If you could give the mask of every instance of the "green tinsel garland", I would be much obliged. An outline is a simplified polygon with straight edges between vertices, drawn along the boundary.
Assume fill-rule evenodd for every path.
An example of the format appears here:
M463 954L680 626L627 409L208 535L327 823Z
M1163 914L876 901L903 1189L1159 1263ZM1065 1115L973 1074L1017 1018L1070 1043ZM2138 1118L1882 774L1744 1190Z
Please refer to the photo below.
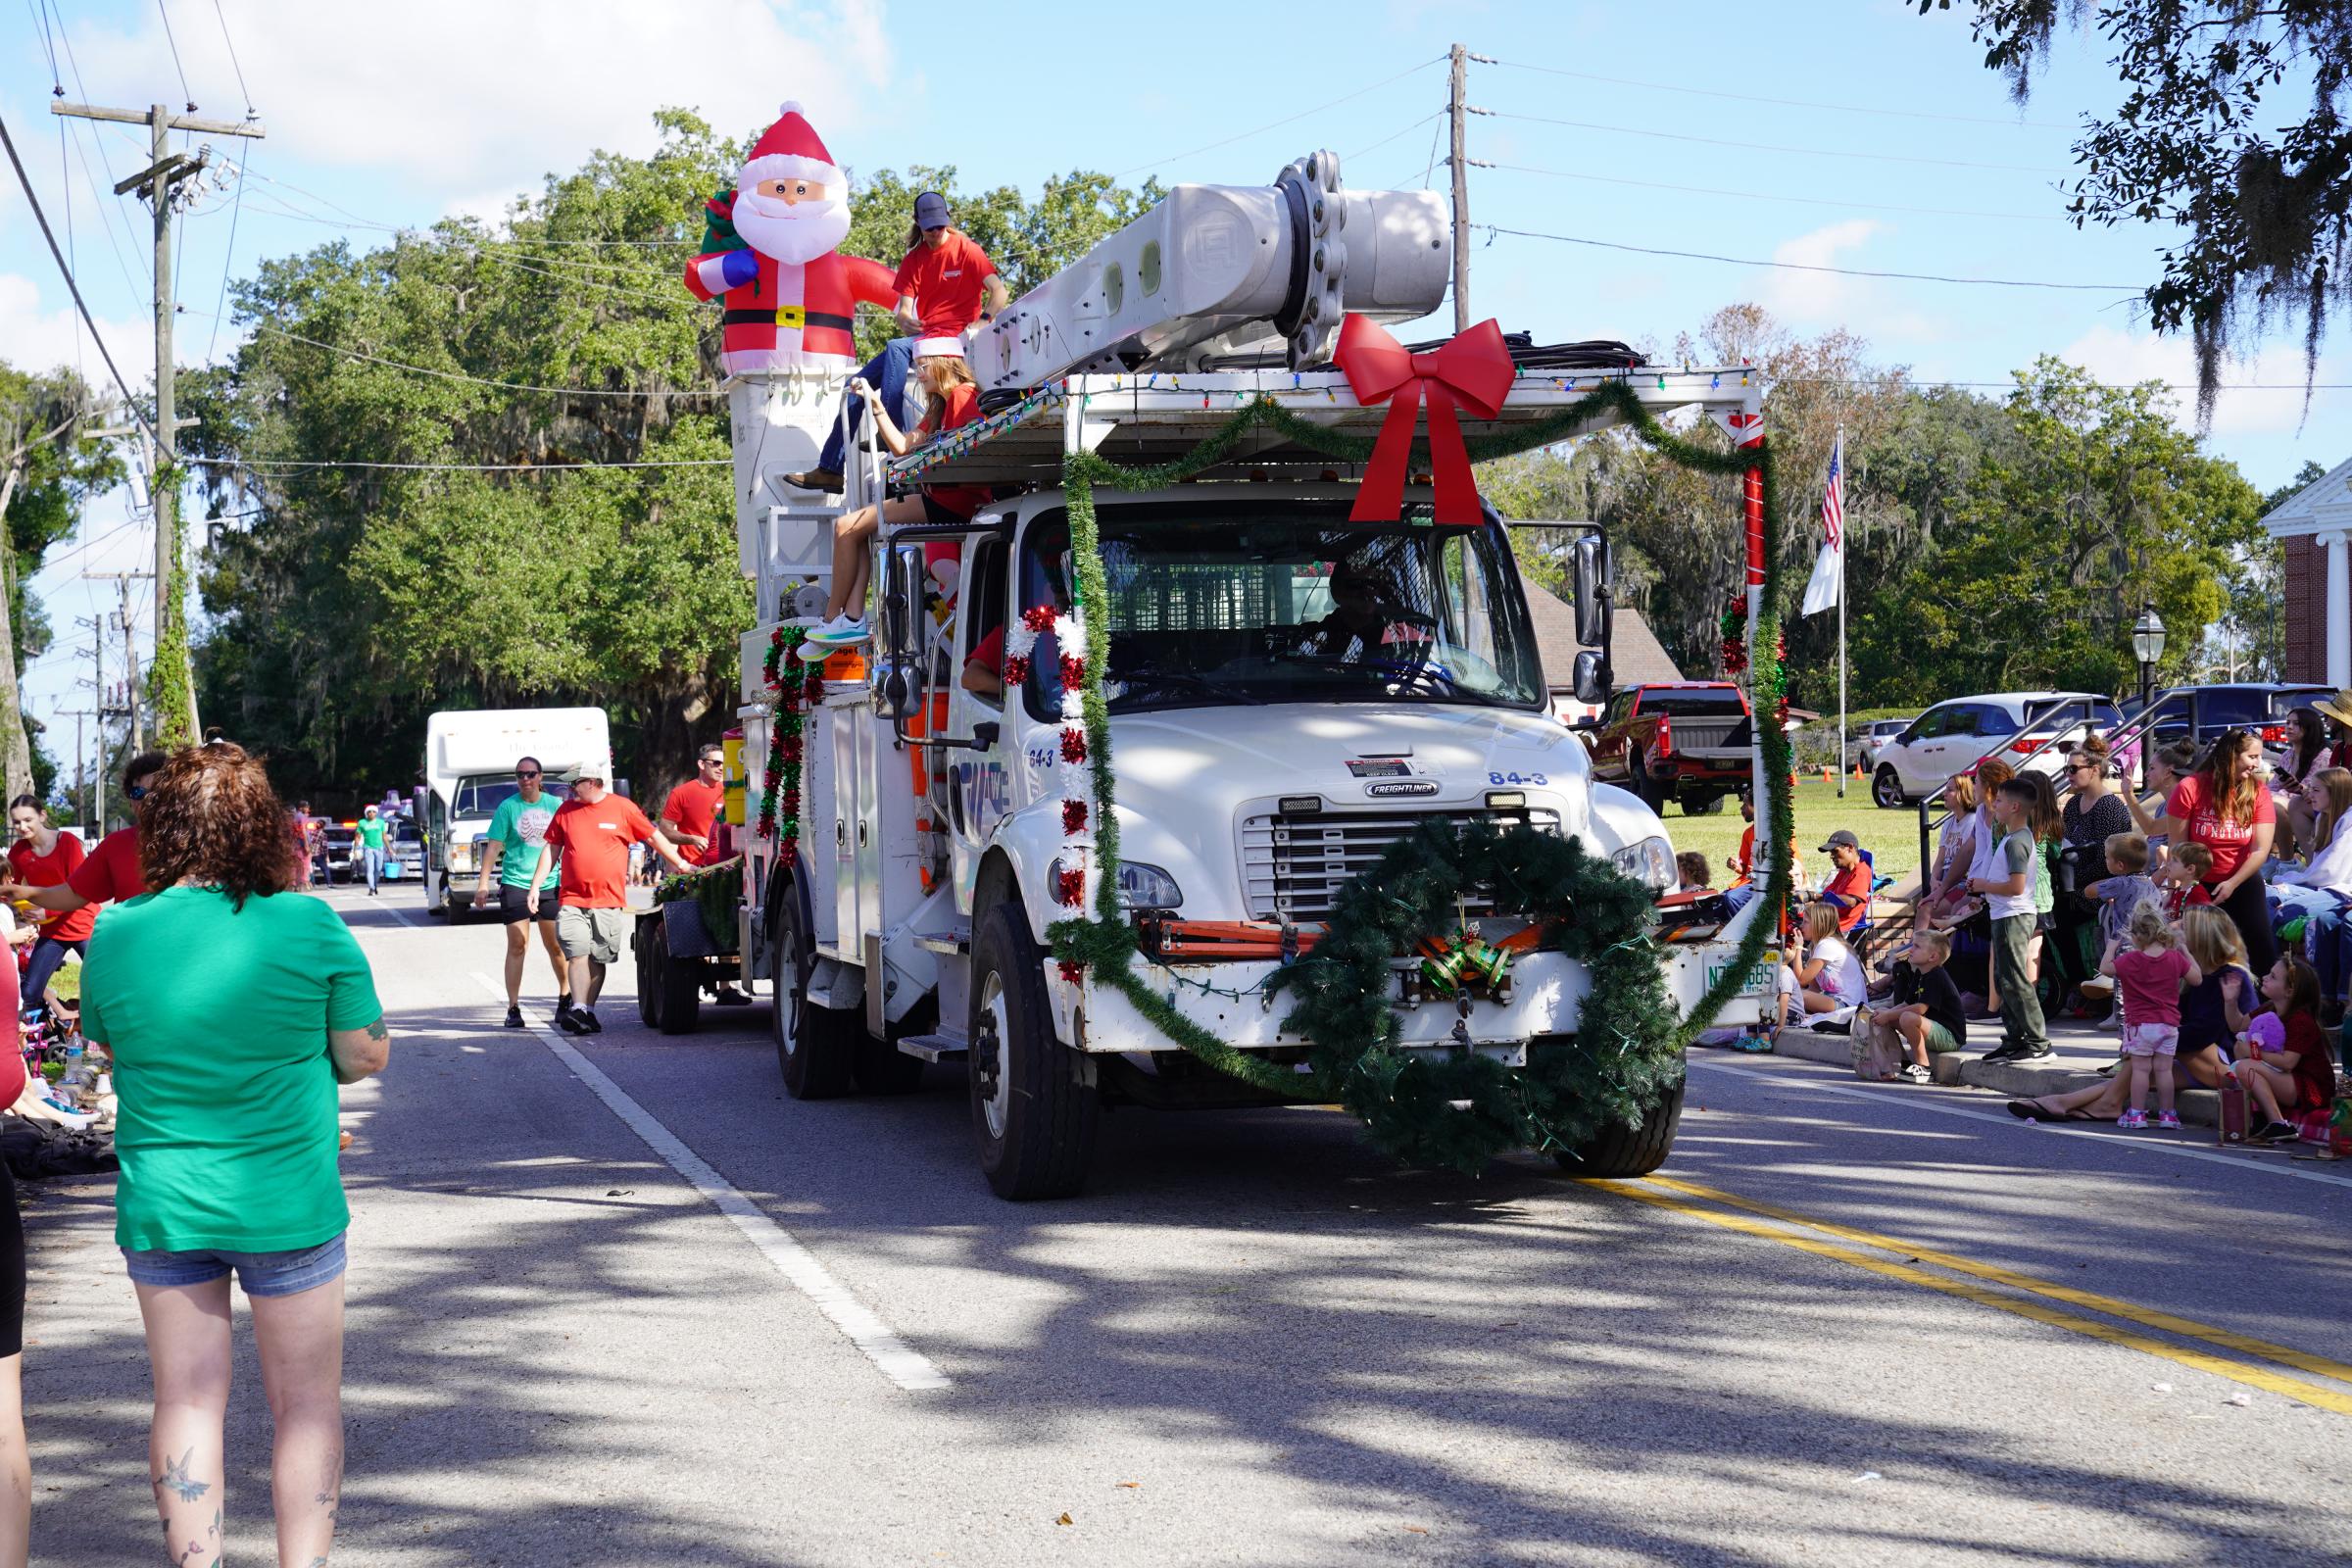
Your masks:
M184 527L174 507L168 549L170 558L161 622L158 626L149 681L156 710L156 733L159 743L168 749L193 745L198 740L192 710L192 677L186 630L187 576L185 566ZM177 486L180 472L176 465L158 472L155 487Z
M690 898L698 904L707 931L721 952L737 952L740 940L739 924L743 886L744 862L741 857L666 877L656 889L652 900L657 906Z
M1790 745L1781 724L1758 723L1765 771L1768 860L1760 909L1722 977L1678 1025L1647 930L1651 910L1647 891L1571 842L1534 833L1427 833L1405 841L1340 891L1330 926L1313 954L1273 981L1303 996L1284 1025L1311 1039L1312 1079L1223 1043L1185 1017L1135 973L1136 939L1117 902L1119 851L1106 700L1102 693L1110 643L1107 617L1088 618L1082 711L1096 800L1096 918L1059 921L1049 929L1055 957L1112 987L1182 1049L1216 1069L1275 1094L1336 1098L1365 1120L1377 1143L1401 1158L1474 1169L1501 1148L1572 1149L1611 1119L1634 1125L1680 1075L1680 1053L1739 993L1775 935L1790 890ZM1429 899L1441 890L1445 911L1468 885L1519 889L1501 906L1555 912L1564 899L1577 913L1559 928L1558 949L1586 960L1592 979L1582 1016L1602 1024L1620 1044L1608 1053L1589 1026L1572 1043L1533 1046L1527 1069L1516 1073L1473 1053L1433 1061L1398 1054L1388 959L1423 936ZM1571 438L1598 416L1613 413L1669 461L1697 471L1736 476L1757 469L1761 477L1765 576L1751 663L1751 704L1757 714L1777 713L1786 687L1780 648L1777 484L1770 443L1720 453L1664 429L1624 382L1611 380L1551 416L1465 441L1473 461L1487 461ZM1167 487L1227 461L1252 427L1269 424L1299 444L1348 462L1368 461L1376 440L1330 429L1258 397L1182 458L1134 468L1086 451L1064 454L1063 482L1080 606L1107 604L1093 485L1142 492ZM1574 853L1556 857L1526 838Z

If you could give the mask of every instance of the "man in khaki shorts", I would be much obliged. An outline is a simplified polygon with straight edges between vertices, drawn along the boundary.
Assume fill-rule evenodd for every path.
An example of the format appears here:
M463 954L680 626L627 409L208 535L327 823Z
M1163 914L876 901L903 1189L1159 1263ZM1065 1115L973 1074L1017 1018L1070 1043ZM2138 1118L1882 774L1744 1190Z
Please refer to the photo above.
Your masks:
M607 966L618 960L627 920L628 852L631 845L646 842L677 871L690 869L671 841L630 801L607 791L608 763L593 760L583 768L569 799L547 824L526 897L526 907L535 918L551 858L561 853L557 936L567 964L571 1008L558 1018L561 1028L577 1035L602 1033L592 1008L604 982Z

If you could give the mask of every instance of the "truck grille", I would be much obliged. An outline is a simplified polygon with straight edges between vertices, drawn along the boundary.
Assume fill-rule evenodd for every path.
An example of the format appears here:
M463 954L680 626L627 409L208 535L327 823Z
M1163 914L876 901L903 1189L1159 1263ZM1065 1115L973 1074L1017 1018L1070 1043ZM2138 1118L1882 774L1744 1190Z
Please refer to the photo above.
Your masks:
M1241 827L1241 860L1246 906L1251 919L1308 921L1329 918L1338 889L1353 876L1378 862L1389 848L1427 821L1442 820L1460 826L1476 820L1507 821L1523 819L1545 831L1559 832L1558 814L1545 808L1528 811L1499 813L1481 811L1264 813L1245 817ZM1465 902L1472 912L1488 908L1486 900L1475 896Z

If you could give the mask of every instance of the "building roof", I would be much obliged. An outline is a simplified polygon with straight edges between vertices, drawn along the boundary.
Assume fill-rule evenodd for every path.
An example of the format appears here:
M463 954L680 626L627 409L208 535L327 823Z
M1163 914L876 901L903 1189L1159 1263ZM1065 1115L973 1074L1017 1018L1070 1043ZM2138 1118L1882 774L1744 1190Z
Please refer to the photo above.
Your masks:
M1612 626L1612 655L1614 683L1619 689L1653 682L1678 682L1686 679L1637 610L1621 607L1614 612ZM1576 655L1579 650L1573 607L1530 579L1525 584L1530 615L1547 684L1553 690L1567 690L1570 683Z
M2322 477L2302 489L2262 518L2263 527L2276 538L2352 529L2352 459L2347 459Z

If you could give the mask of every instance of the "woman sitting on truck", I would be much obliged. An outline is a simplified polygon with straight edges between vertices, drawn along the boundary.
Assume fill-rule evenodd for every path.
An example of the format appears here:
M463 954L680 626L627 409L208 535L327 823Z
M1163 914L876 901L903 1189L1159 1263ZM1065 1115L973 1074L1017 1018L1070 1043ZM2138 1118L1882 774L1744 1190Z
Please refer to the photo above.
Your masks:
M913 496L897 496L859 510L841 521L834 533L832 587L823 621L810 629L799 657L811 662L870 639L870 626L862 611L870 570L868 544L881 519L897 525L919 523L950 525L966 521L994 496L988 486L923 485ZM918 443L968 423L979 416L978 388L956 338L925 338L916 344L916 373L929 398L929 411L911 436L898 429L878 392L860 382L853 382L875 420L878 436L894 455L904 456Z

